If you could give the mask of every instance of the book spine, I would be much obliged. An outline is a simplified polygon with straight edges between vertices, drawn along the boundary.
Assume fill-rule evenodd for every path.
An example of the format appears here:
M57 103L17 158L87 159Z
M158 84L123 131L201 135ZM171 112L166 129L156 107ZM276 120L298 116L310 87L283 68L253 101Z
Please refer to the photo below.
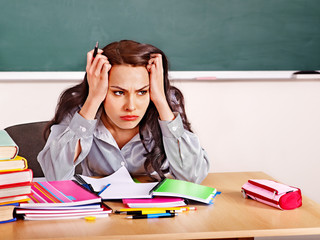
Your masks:
M150 190L149 194L152 195L153 191L154 191L162 185L166 179L166 178L162 180L157 184Z

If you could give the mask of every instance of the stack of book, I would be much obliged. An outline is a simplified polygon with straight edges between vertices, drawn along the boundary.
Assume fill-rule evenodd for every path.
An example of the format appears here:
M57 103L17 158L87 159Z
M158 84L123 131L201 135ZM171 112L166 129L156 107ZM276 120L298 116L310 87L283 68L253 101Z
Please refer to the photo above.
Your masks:
M66 180L62 181L35 182L32 186L32 191L31 200L26 203L20 203L20 206L16 210L16 214L21 215L26 220L50 220L65 219L88 218L97 218L108 217L112 210L102 203L101 198L83 187L75 181L71 180Z
M0 223L15 221L16 219L14 216L14 209L22 202L26 202L30 200L31 189L31 185L33 178L33 174L31 169L28 169L27 160L22 157L17 155L19 151L18 147L7 132L4 130L0 130Z

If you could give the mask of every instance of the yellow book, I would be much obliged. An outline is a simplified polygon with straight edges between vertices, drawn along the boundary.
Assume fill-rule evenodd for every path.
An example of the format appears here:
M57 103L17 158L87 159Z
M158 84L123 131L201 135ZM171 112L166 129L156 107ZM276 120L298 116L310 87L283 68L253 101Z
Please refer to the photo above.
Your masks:
M26 202L30 201L30 197L27 195L23 195L21 196L17 196L2 198L0 198L0 206L8 204L17 203Z
M10 159L0 160L0 172L17 171L23 170L28 168L27 161L24 157L18 156L17 155L14 159Z

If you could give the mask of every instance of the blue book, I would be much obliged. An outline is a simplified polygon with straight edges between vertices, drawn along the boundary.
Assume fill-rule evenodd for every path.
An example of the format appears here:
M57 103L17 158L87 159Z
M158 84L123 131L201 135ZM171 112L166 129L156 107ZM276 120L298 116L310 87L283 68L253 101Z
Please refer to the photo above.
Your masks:
M0 205L0 224L3 223L11 222L16 221L16 218L14 216L14 211L15 207L19 206L19 203L12 203L10 204Z
M4 221L0 221L0 224L4 223L13 222L17 220L16 218L12 218L12 219Z

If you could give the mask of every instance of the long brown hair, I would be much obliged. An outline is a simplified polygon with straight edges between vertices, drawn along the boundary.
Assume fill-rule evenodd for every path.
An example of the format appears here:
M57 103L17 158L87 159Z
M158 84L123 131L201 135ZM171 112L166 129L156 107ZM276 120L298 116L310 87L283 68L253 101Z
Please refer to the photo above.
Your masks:
M173 86L171 86L168 76L168 61L166 55L159 49L149 44L140 43L130 40L123 40L121 41L111 43L103 48L103 55L107 56L111 65L120 65L124 64L134 66L147 66L151 54L158 53L162 55L164 78L164 85L166 98L172 111L180 113L183 123L185 129L191 131L191 127L186 115L184 105L184 97L180 90ZM151 100L143 119L139 122L139 133L141 141L146 151L144 167L148 175L154 171L158 173L161 178L163 178L168 169L161 169L166 157L162 140L162 133L158 122L159 114L155 106ZM89 89L87 79L87 75L85 74L84 80L79 84L64 91L61 95L56 110L55 117L47 124L44 134L46 139L50 132L50 128L52 125L60 123L68 114L73 114L75 109L81 107L84 103L87 97ZM148 133L154 143L152 149L147 148L145 137L144 135L147 131Z

